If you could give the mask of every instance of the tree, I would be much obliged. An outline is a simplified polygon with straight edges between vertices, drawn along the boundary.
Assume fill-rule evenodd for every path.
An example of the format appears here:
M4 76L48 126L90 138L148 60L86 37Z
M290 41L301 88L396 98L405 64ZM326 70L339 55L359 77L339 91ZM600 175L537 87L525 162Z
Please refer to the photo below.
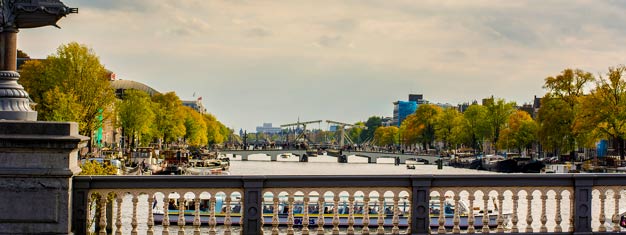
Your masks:
M114 92L109 83L106 70L93 50L84 45L74 42L58 47L55 54L49 56L42 62L29 62L22 68L23 80L26 89L32 96L34 101L38 103L38 108L40 120L49 121L73 121L78 123L80 135L92 136L93 131L101 127L103 122L98 117L104 113L104 120L111 117L111 106L115 99ZM72 110L68 109L58 110L59 106L68 106L55 102L72 102ZM53 91L59 94L45 94ZM58 96L62 99L53 99Z
M183 107L184 114L184 123L186 132L185 135L185 141L188 145L197 147L205 145L208 143L207 127L207 123L205 121L203 116L199 113L193 109L189 107Z
M120 125L123 129L123 132L126 138L133 141L133 146L136 147L135 139L139 138L139 139L143 146L147 144L153 139L149 137L152 131L151 126L155 119L155 115L153 109L153 104L150 97L146 92L131 89L124 92L124 99L118 102L117 109Z
M524 150L531 146L536 139L536 133L538 129L538 125L527 112L519 110L510 115L506 127L500 131L500 138L497 143L498 147L502 149L506 149L513 148L517 149L520 153Z
M436 139L444 143L444 148L448 150L453 134L454 136L453 130L455 126L459 124L457 119L462 116L458 110L454 108L446 108L436 116L435 125L435 133Z
M432 144L435 139L435 126L436 118L439 114L441 112L441 108L435 105L429 104L424 104L419 106L415 113L408 116L403 122L401 126L402 134L406 144L410 144L421 143L424 149L427 150Z
M489 135L491 142L496 147L495 152L497 152L497 143L499 139L500 130L505 124L509 118L510 115L515 111L514 107L516 103L510 102L507 103L504 99L494 99L492 96L485 105L487 109L487 119L489 124L489 128L490 132Z
M574 131L574 120L577 115L580 103L580 99L584 94L584 89L586 84L594 80L593 74L579 70L566 69L560 74L554 77L546 77L544 86L548 91L541 101L541 106L538 113L539 131L539 139L545 149L554 151L558 156L563 151L570 151L570 158L575 159L575 150L578 138L584 136Z
M374 140L375 138L375 144L379 146L390 146L398 143L398 140L399 128L395 126L389 126L387 127L379 127L375 130L375 134Z
M592 133L591 138L587 141L587 145L591 145L596 140L600 138L610 138L617 144L619 156L621 160L625 160L624 139L626 136L626 83L624 79L626 68L625 66L619 66L614 68L610 68L606 78L600 76L596 83L596 87L589 95L581 97L581 103L579 111L576 116L573 129L579 135L583 135L586 133Z
M203 115L207 128L207 135L208 143L213 144L219 144L225 142L230 134L230 131L211 114L206 114L204 115Z
M367 121L365 123L366 128L367 126L367 130L362 131L361 134L361 140L366 141L371 140L374 138L374 134L377 128L381 126L382 126L382 120L381 118L376 116L371 116L373 117L369 117Z
M465 121L462 121L460 130L455 131L458 132L465 132L468 136L471 143L472 148L478 150L482 150L482 144L485 138L488 138L491 132L487 116L488 111L486 107L478 104L474 104L469 106L467 110L463 114Z
M363 132L363 128L355 127L351 127L353 128L348 129L348 135L352 141L359 144L363 142L362 141L361 136ZM365 123L361 122L358 122L353 125L358 126L365 127Z
M160 140L167 143L177 141L186 134L184 114L185 114L182 108L182 104L178 96L173 92L169 92L164 94L156 94L152 97L152 101L155 103L154 112L157 115L154 123L157 135Z

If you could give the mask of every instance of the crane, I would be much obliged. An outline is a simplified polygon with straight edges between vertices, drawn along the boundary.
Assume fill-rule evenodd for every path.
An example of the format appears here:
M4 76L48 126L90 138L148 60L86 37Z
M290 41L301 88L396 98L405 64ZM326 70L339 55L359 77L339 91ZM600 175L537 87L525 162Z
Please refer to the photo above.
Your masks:
M357 125L346 123L339 122L330 120L326 120L327 123L334 124L338 126L338 131L340 131L339 137L340 135L339 147L342 148L344 144L344 139L347 139L350 143L354 143L353 142L350 138L345 132L345 127L349 127L367 129L367 127L365 126Z
M294 142L296 142L301 139L305 142L307 141L306 134L306 125L309 124L318 123L318 124L322 122L322 120L318 120L312 121L300 122L298 119L298 122L294 123L280 125L281 128L291 127L294 126L297 128L301 126L303 127L302 132L295 138Z

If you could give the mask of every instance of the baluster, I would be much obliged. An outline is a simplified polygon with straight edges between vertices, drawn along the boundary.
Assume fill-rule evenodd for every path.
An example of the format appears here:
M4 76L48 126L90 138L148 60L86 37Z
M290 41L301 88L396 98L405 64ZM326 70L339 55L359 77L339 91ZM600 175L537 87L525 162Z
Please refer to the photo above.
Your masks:
M138 232L137 229L138 224L137 219L137 205L139 200L138 199L138 194L133 193L132 195L133 211L131 224L132 228L131 233L133 235L137 235Z
M224 235L229 235L232 233L231 224L232 226L231 211L231 201L232 199L231 194L227 194L225 200L225 210L224 229Z
M562 198L561 191L559 191L555 196L556 203L555 220L556 225L555 228L555 232L559 233L562 232L562 228L561 224L562 220L561 213L561 202Z
M87 212L87 225L89 229L88 228L89 232L93 223L92 216L92 209L91 211L93 201L92 198L93 196L94 198L94 194L89 194L88 198L87 199L88 203L86 204L88 205ZM95 211L93 211L93 215L95 218Z
M459 227L460 222L459 207L459 203L460 197L459 192L456 192L454 197L453 197L455 209L454 211L453 220L454 227L453 228L453 233L458 234L460 233L460 225Z
M185 235L185 202L184 193L180 193L178 211L178 219L177 223L178 227L178 235Z
M543 233L547 233L547 229L546 225L547 221L546 210L546 201L548 197L547 196L547 192L541 192L542 194L540 197L542 204L542 208L540 221L541 223L540 232Z
M163 212L164 212L163 216L162 225L163 229L162 234L165 235L169 235L169 224L170 226L169 219L169 193L168 195L164 195L163 202Z
M483 214L482 221L483 225L482 229L482 233L488 233L490 232L489 228L489 224L490 216L488 208L489 195L489 192L483 192Z
M153 235L154 233L154 228L153 230L154 224L153 207L155 200L155 198L153 194L149 194L148 197L148 216L147 225L148 229L147 231L147 235Z
M618 232L620 231L620 227L619 222L620 224L619 207L620 209L619 203L621 196L620 189L616 188L613 189L614 205L614 212L612 221L613 225L613 232Z
M317 230L317 234L324 234L324 230L323 227L325 223L324 212L325 214L325 209L324 205L325 201L324 193L320 193L319 197L318 198L318 219L317 223L318 225Z
M339 226L338 228L339 222L339 217L338 212L339 212L338 208L339 206L339 202L340 198L338 193L336 193L333 199L334 203L333 217L332 222L333 225L332 234L337 235L335 234L339 234Z
M498 204L496 209L498 210L497 224L497 232L500 233L504 233L504 228L503 221L504 223L504 218L502 214L503 209L503 205L504 197L503 192L499 192L499 195L497 196Z
M519 191L516 191L512 197L513 201L513 213L511 221L513 225L511 229L511 233L519 233L518 222L519 222L518 213Z
M570 206L569 223L570 221L569 225L568 232L573 233L574 231L574 192L570 191L569 190L570 195L569 198L570 202Z
M193 221L194 229L194 235L200 235L200 228L201 224L200 213L200 196L198 192L195 196L194 203L195 207L194 208L194 223Z
M116 225L116 230L115 234L117 235L121 235L122 234L121 230L122 224L121 218L122 212L121 213L122 208L121 204L122 204L123 199L121 194L116 194L116 220L115 227Z
M106 229L107 224L106 217L106 212L107 202L108 198L107 198L106 194L104 195L100 195L99 201L100 207L99 209L100 213L99 223L100 229L99 234L101 235L105 235L107 234Z
M363 227L361 233L361 234L368 235L369 235L370 230L369 229L370 218L369 215L370 212L369 207L370 198L369 197L369 193L367 193L364 195L363 202L364 206L363 211L363 219L362 224L363 222Z
M394 196L393 201L393 212L392 223L393 225L392 230L392 234L399 234L399 226L398 228L399 222L399 197L397 192Z
M468 223L468 227L467 232L469 234L473 234L475 233L475 229L474 225L475 221L474 210L474 203L475 197L474 195L475 191L471 191L468 197L469 203Z
M532 202L533 198L532 191L528 191L527 194L526 199L527 197L527 216L526 220L527 224L525 233L532 233L533 231L532 224L533 220L532 215Z
M294 233L293 225L294 223L294 217L293 213L294 209L294 196L293 194L289 194L288 199L288 209L287 207L288 212L288 216L287 223L288 227L287 232L288 235L293 235Z
M377 230L377 234L384 234L384 215L385 211L384 204L384 197L383 193L381 193L378 198L379 206L377 222L378 226Z
M278 235L279 233L279 228L278 230L279 223L279 219L278 215L279 209L279 198L277 193L275 193L273 202L274 202L273 216L272 221L272 234L274 235Z
M355 199L353 194L350 194L348 199L349 201L349 206L348 225L347 234L354 234L355 230L354 229L354 221L355 223L354 216L354 201Z
M439 209L438 226L439 224L438 230L438 234L444 234L446 233L445 226L445 193L440 193L439 200Z
M598 230L600 232L606 232L606 226L604 225L606 221L605 211L605 207L606 191L601 189L599 197L600 199L600 213L599 220L600 224Z
M411 226L412 221L411 219L412 213L412 209L413 203L409 200L407 200L407 198L405 195L405 201L408 201L408 209L407 211L407 205L405 202L404 212L407 219L407 227L405 235L406 234L411 234L412 229Z
M303 200L303 210L302 229L302 234L304 235L308 235L309 233L309 227L308 229L309 223L309 194L305 192L305 194Z
M210 213L209 222L209 234L212 235L216 235L216 227L217 223L216 218L216 194L212 194L209 203L209 215Z

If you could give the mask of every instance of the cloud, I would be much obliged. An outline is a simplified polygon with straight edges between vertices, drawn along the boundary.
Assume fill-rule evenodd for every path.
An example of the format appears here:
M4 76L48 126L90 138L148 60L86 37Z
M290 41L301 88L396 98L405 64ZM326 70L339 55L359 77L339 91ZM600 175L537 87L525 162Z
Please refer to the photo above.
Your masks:
M271 35L272 34L271 31L268 30L260 27L255 27L248 30L244 31L244 35L250 37L266 37Z

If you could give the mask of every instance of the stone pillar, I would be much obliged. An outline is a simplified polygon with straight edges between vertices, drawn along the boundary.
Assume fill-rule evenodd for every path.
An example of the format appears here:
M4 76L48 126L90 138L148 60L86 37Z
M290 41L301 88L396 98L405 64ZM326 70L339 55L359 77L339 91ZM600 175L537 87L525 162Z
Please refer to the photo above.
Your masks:
M411 234L430 234L430 213L429 209L430 191L432 176L412 176L411 179L412 186L411 211Z
M243 216L243 221L242 234L262 234L263 206L262 207L263 199L263 184L264 178L255 176L253 177L248 177L243 179L244 191L243 199L244 203L242 210Z
M88 138L78 134L78 127L77 123L59 122L37 122L0 120L0 234L70 234L72 176L80 172L78 161L78 150L85 146Z
M4 27L3 31L0 34L0 70L11 71L16 71L17 67L16 65L17 61L17 44L16 46L17 39L17 35L18 31L17 28L11 27Z

